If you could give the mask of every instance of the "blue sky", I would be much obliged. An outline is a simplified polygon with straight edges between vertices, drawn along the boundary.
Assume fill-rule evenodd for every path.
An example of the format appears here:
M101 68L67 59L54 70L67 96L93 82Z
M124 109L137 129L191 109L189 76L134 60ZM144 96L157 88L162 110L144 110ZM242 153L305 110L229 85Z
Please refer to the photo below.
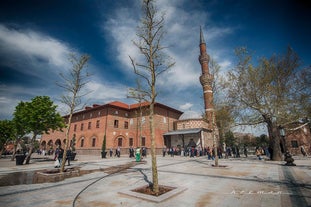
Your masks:
M0 119L11 119L16 105L21 101L27 101L38 95L48 95L58 106L61 113L64 107L60 102L59 98L63 91L55 83L60 80L59 73L70 70L68 55L71 51L78 54L88 53L91 57L87 70L93 74L91 81L84 90L92 91L86 98L86 104L103 104L115 100L130 103L135 101L126 98L128 87L135 87L135 78L129 57L139 58L138 52L131 42L136 39L135 32L140 20L140 1L136 0L43 0L1 0L0 6ZM199 82L201 70L198 60L199 50L199 29L202 25L208 53L219 63L223 74L235 65L234 48L244 46L253 51L255 59L260 57L283 53L289 45L297 52L305 66L311 65L311 20L311 10L310 1L267 0L161 0L157 2L158 10L166 12L166 29L167 33L163 44L169 46L167 52L176 62L175 67L158 79L158 89L159 95L156 101L183 111L192 110L202 114L203 109L202 88Z

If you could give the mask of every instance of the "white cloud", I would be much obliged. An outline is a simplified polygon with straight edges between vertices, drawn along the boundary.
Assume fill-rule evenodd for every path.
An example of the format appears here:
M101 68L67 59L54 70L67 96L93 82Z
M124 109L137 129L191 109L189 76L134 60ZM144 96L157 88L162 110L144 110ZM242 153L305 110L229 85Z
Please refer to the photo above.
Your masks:
M191 107L194 105L192 103L188 103L188 102L184 104L179 106L180 110L185 111L191 109Z
M44 67L35 67L39 65L45 64L49 65L54 70L58 71L62 70L68 66L68 54L74 51L65 44L58 40L48 36L32 30L28 29L27 30L10 28L0 23L0 43L1 47L0 52L1 55L5 55L5 63L10 65L14 64L14 69L19 69L25 73L28 73L34 75L39 72L40 73L45 73L48 68ZM30 64L34 66L31 70L25 70L24 65L25 61Z
M19 100L12 98L4 96L1 96L0 99L0 107L1 105L0 115L1 119L10 119L12 118L12 114L14 111L15 107L20 100Z
M115 100L122 99L126 98L127 94L127 87L121 84L117 83L107 83L103 84L99 82L93 81L85 85L85 88L82 90L88 92L87 98L94 100L101 101Z
M133 11L126 8L121 8L115 12L116 16L114 16L106 22L103 27L104 33L109 33L116 45L115 47L117 51L117 59L125 66L124 69L126 71L131 71L128 69L132 69L131 63L129 57L130 56L136 59L138 58L139 50L133 45L132 41L136 39L136 31L138 19L133 19Z
M29 101L36 96L45 95L52 95L50 89L51 91L51 86L49 86L37 88L28 87L16 85L9 85L1 84L0 87L0 117L3 118L7 119L11 119L16 106L17 106L20 101L28 102Z

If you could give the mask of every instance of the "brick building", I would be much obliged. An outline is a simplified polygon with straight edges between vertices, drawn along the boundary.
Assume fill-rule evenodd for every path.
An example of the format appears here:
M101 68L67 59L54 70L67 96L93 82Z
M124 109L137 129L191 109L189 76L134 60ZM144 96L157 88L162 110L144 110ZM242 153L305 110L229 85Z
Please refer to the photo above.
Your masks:
M291 154L296 155L301 155L301 148L302 146L309 155L311 154L311 126L309 122L308 122L304 124L299 123L291 124L286 131L284 138L286 144L286 148Z
M193 147L202 149L208 146L213 146L213 137L212 130L208 129L208 123L202 119L202 116L194 112L190 111L186 111L180 116L179 120L175 122L175 131L170 131L164 134L164 142L166 146L172 146L186 149L189 147Z
M145 102L141 104L135 104L129 105L118 101L102 105L95 104L91 107L87 107L83 110L73 114L71 126L69 134L70 140L75 136L76 140L76 144L75 146L77 153L82 154L99 155L100 153L104 137L106 134L106 145L107 149L121 147L121 153L128 153L128 148L131 146L135 147L139 146L143 146L150 148L151 142L150 137L149 114L149 104ZM156 102L155 107L155 131L156 145L160 150L164 145L163 138L163 134L174 129L174 123L180 116L182 112L162 104ZM41 147L44 149L55 149L57 145L64 145L65 141L65 132L58 131L54 131L47 134L42 135L41 142Z
M128 105L124 103L115 101L107 104L101 105L94 104L92 107L87 107L83 110L73 114L71 126L69 134L70 142L75 135L76 141L76 152L81 155L100 155L102 145L105 133L106 135L106 145L107 149L120 147L122 154L127 154L129 147L133 147L144 146L148 149L151 145L149 118L149 104L145 102L141 104L136 104ZM211 130L208 129L207 123L202 118L202 116L191 111L187 111L183 113L180 111L162 104L156 102L155 107L155 133L157 154L160 154L164 146L169 147L182 147L187 148L195 143L194 147L201 148L208 146L212 146L213 142ZM65 140L65 131L52 131L48 134L43 134L41 138L41 148L46 150L55 149L59 144L64 148Z

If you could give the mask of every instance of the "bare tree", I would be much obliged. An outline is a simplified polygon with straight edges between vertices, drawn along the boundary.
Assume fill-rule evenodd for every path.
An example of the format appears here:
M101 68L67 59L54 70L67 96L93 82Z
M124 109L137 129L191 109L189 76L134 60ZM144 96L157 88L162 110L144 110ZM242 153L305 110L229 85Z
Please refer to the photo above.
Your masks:
M68 106L69 112L68 118L66 121L66 126L65 137L66 141L61 166L61 172L63 172L66 161L67 153L69 146L69 135L73 113L75 112L77 106L81 105L81 97L87 94L80 94L82 88L88 83L88 79L90 74L83 70L90 57L87 55L83 55L79 58L72 54L71 54L69 59L72 64L72 67L68 75L60 74L60 75L64 82L60 83L57 83L57 85L66 90L67 95L63 95L61 98L62 103Z
M139 49L140 53L145 59L141 63L137 62L131 57L130 57L135 74L143 80L146 84L146 88L142 90L143 94L146 94L146 98L150 103L149 117L151 140L152 173L153 182L152 187L155 194L159 194L158 178L156 156L154 117L154 106L156 99L157 95L156 88L156 81L159 75L171 68L175 63L162 51L166 48L161 45L161 41L163 40L164 30L164 14L160 15L158 14L158 10L156 9L154 0L143 0L142 5L142 13L143 13L140 26L138 28L137 33L138 41L133 41L134 45Z
M228 78L224 87L228 90L228 95L227 100L234 109L234 115L238 123L242 125L250 125L265 124L268 130L270 141L270 145L273 150L272 160L282 160L281 146L286 146L282 142L280 131L280 127L286 128L290 123L299 121L306 116L306 104L302 104L302 100L310 106L310 88L306 87L306 81L302 81L302 74L307 72L308 70L300 67L300 60L297 54L289 47L284 55L273 55L270 59L262 58L257 66L251 65L251 56L245 48L241 48L237 50L237 55L239 61L236 67L228 73Z
M137 124L139 132L139 133L137 132L138 147L142 146L141 145L142 129L142 118L143 110L142 101L145 101L148 94L143 91L140 83L138 79L137 81L137 88L129 88L129 89L128 93L127 98L130 98L134 99L139 102L139 116L136 114L138 118L137 119L138 124Z

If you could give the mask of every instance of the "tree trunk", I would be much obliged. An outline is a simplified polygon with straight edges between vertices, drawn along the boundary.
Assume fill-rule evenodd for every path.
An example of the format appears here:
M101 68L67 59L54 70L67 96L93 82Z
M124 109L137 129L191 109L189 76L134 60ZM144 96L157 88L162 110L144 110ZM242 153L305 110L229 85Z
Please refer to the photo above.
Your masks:
M71 124L73 111L74 107L74 103L76 95L75 93L74 95L74 99L73 97L72 105L70 111L70 113L67 126L65 134L65 140L66 140L63 156L61 165L60 170L60 172L64 172L65 168L66 159L67 155L67 152L69 144L69 135Z
M217 146L216 144L214 150L215 148L215 167L218 167L219 165L218 153L217 149L218 151Z
M281 161L282 159L282 155L280 145L280 136L279 129L277 124L272 122L271 119L266 119L266 120L268 131L269 136L270 140L270 146L272 149L272 160L277 161Z
M25 161L26 159L25 164L29 164L30 163L30 159L32 154L33 148L32 144L29 149L27 157L26 156Z
M153 191L157 196L159 192L158 180L157 163L156 159L155 142L155 137L154 120L154 104L153 101L150 105L150 122L151 140L151 149L152 165L152 169L153 187Z
M30 163L30 159L33 151L34 146L34 142L36 138L37 134L35 133L34 133L32 138L31 141L30 146L27 157L24 159L26 160L25 164L29 164Z
M273 148L272 147L273 151L273 155L272 160L277 161L281 161L282 159L282 155L280 145L280 137L278 131L278 127L274 127L273 130L272 140Z
M219 166L218 151L218 140L216 138L216 130L215 115L213 111L212 117L213 115L212 120L212 125L213 129L212 127L213 133L212 131L213 135L214 150L215 158L215 167L218 167Z

